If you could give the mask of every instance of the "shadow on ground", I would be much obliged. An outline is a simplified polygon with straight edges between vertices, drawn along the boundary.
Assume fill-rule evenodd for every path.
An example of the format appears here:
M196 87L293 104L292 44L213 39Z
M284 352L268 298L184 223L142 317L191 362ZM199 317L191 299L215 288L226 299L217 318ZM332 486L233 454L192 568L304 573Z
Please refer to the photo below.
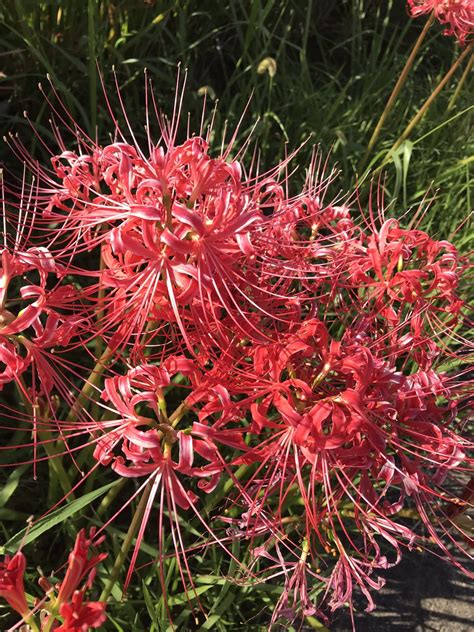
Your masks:
M364 612L364 602L360 599L356 600L357 611L355 618L356 632L474 632L474 592L472 580L460 571L432 555L412 552L405 554L400 564L384 573L386 583L380 592L373 594L377 609L369 614ZM345 614L336 619L330 628L331 632L353 632L349 614ZM468 565L469 570L474 574L474 562Z

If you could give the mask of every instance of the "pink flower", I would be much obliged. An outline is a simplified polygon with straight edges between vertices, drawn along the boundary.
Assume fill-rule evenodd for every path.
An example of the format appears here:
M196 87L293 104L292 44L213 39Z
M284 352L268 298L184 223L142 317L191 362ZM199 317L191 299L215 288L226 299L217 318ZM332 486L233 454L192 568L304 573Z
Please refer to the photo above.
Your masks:
M236 459L235 463L255 464L256 472L244 485L238 487L243 513L238 528L253 538L267 529L275 537L284 538L285 502L297 486L304 509L300 524L311 552L319 546L339 560L327 579L329 603L334 609L350 599L353 584L357 584L372 604L369 591L382 585L371 577L373 571L387 564L385 557L381 555L373 533L378 533L399 552L393 533L410 544L416 540L416 532L402 527L391 517L410 499L414 502L434 541L447 553L433 522L442 532L444 519L439 490L449 472L455 473L462 462L468 462L466 442L444 424L455 413L440 402L440 396L453 402L455 390L446 375L433 371L413 370L406 375L395 366L397 354L403 357L409 350L387 344L377 345L382 326L377 324L376 334L366 325L364 338L354 335L355 322L347 326L341 341L332 339L323 323L315 319L304 322L300 329L281 337L278 343L253 346L254 365L247 390L254 384L255 401L251 407L253 422L251 430L257 436L254 447ZM364 544L357 547L351 534L355 527ZM344 515L344 506L355 506L352 520ZM434 515L429 517L424 507L430 507Z
M183 582L189 578L191 592L195 589L189 568L178 515L182 511L192 510L214 542L219 542L199 510L199 498L193 490L194 485L208 493L215 489L225 468L225 459L220 453L220 446L228 446L239 449L245 449L241 431L221 427L234 417L230 409L230 398L225 388L216 384L208 376L208 383L203 377L195 362L183 356L169 355L160 366L145 364L130 369L126 375L106 379L103 395L111 420L95 426L96 444L94 456L104 466L110 465L117 475L127 478L146 478L132 498L141 493L146 494L146 501L124 588L128 587L155 500L159 500L157 521L160 535L160 574L163 570L162 533L166 518L166 507L177 560ZM174 411L167 410L164 391L172 386L178 373L181 378L179 386L190 393ZM209 423L212 414L217 411L221 414L221 422ZM199 421L189 421L197 414ZM120 511L128 506L130 499ZM114 409L117 419L111 414ZM196 458L201 462L195 465Z
M62 350L71 348L74 337L86 326L87 310L84 306L84 298L70 285L61 285L65 271L46 247L21 247L23 244L16 244L11 248L5 246L0 249L0 391L3 385L26 373L31 368L33 374L37 375L39 384L33 383L30 388L38 395L48 394L56 384L62 387L62 378L55 359L50 353L50 349ZM15 228L21 232L23 227L19 226Z
M271 624L277 624L281 618L291 622L300 617L313 615L318 611L314 604L315 597L310 594L315 590L322 578L312 570L307 561L309 551L307 541L303 542L300 558L287 562L288 553L284 542L269 540L266 545L253 548L251 552L252 563L256 565L260 561L264 561L266 568L266 581L273 581L277 578L281 578L283 585L282 593L272 612ZM269 550L274 549L273 555Z
M217 155L210 147L209 134L191 135L180 145L176 140L180 114L178 106L170 123L157 114L162 136L158 144L149 136L146 150L126 140L119 130L117 142L102 146L78 133L76 150L72 151L54 129L60 150L52 159L53 172L39 168L16 138L10 140L13 149L35 174L40 183L34 194L40 226L56 223L52 241L61 245L61 255L70 256L99 247L104 269L88 271L88 276L96 277L97 284L89 289L96 291L97 310L102 316L98 332L112 349L130 350L134 364L145 362L143 350L153 340L157 357L164 346L173 353L188 352L203 361L233 347L236 338L269 339L275 329L292 321L288 298L293 301L292 310L300 309L297 286L292 282L296 267L305 266L305 252L295 241L296 231L285 231L286 218L295 216L291 208L300 204L286 193L286 167L292 155L266 173L259 173L254 164L246 171L238 158L231 159L235 137ZM323 195L326 186L308 182L308 191ZM285 232L285 243L279 243L277 232Z
M423 14L433 13L438 21L446 26L444 33L446 35L454 35L461 44L467 43L470 39L474 31L474 4L472 0L408 0L409 11L411 16L416 17Z

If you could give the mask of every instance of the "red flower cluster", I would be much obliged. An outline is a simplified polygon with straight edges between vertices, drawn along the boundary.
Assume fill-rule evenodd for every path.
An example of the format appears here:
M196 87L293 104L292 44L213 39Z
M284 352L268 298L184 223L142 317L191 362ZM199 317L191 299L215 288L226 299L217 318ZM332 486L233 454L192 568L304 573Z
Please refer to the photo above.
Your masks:
M32 610L27 605L23 578L26 566L26 560L22 552L18 551L11 559L7 557L0 565L0 597L4 598L14 610L20 614L26 623L32 624L31 619L40 608L46 614L42 619L41 630L59 632L86 632L91 628L98 628L106 620L105 611L106 604L102 602L84 602L85 592L91 588L95 576L96 566L108 556L104 554L89 556L89 550L95 534L92 528L88 539L84 529L78 533L73 551L70 553L67 569L63 580L58 587L52 588L45 577L40 578L39 583L46 593L45 598L38 602ZM94 545L99 545L104 539L94 541Z
M454 35L460 44L465 44L470 41L474 32L474 4L473 0L408 0L408 7L410 15L414 17L421 15L433 13L435 17L441 24L446 25L444 34L449 36Z
M117 128L116 142L102 147L77 130L73 153L55 128L60 150L52 159L52 172L29 161L37 179L34 218L25 224L31 244L27 250L3 250L3 289L13 276L36 270L40 280L20 290L21 299L31 301L20 315L3 303L4 382L33 368L29 356L16 353L22 343L35 358L40 386L32 402L42 409L42 427L76 451L79 436L95 444L94 460L121 477L142 479L144 507L127 581L128 585L153 507L157 503L160 563L164 560L163 535L167 520L183 582L193 584L178 513L192 511L207 532L207 542L225 546L236 537L249 540L248 581L283 580L283 591L272 620L334 609L351 602L353 586L360 587L372 606L370 592L383 584L372 572L389 565L382 542L394 549L398 561L402 546L437 544L452 558L444 542L466 538L451 509L467 507L468 501L453 496L452 479L459 485L472 463L461 414L468 383L462 368L464 305L457 291L466 265L450 242L436 240L417 228L402 228L397 220L384 218L383 202L377 193L377 217L370 201L356 213L344 204L324 201L331 178L324 178L321 161L316 154L301 192L289 194L288 159L265 175L253 164L246 171L232 144L214 155L207 134L177 142L179 110L170 124L159 117L162 140L157 144L149 137L146 151ZM52 393L63 396L62 380L48 380L39 354L52 345L74 352L92 340L108 347L83 383L79 370L72 380L81 391L70 411L58 411L51 423ZM67 594L60 611L65 621L99 621L103 608L83 601L83 591L73 592L92 564L79 552L87 543L82 535L57 598ZM214 510L223 498L221 482L231 483L227 510L207 522L201 509L204 494ZM430 536L398 519L399 511L411 506ZM28 162L24 148L14 139L11 146ZM47 274L56 274L54 288L47 291ZM35 246L37 238L48 245L48 251ZM27 328L35 330L25 343Z

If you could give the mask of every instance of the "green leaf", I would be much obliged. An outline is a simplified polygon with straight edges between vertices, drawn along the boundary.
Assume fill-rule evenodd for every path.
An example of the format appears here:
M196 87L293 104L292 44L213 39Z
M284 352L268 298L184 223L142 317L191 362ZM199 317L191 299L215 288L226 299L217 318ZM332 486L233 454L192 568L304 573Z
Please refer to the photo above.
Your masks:
M221 618L221 614L215 614L209 616L204 624L199 628L199 632L203 632L209 630L215 629L215 627L219 622Z
M151 622L159 626L159 621L158 621L154 602L152 597L144 581L142 583L142 587L146 608L150 617Z
M0 507L4 507L17 488L20 481L21 477L26 470L29 466L29 464L24 464L24 465L17 467L9 476L5 484L0 491Z
M16 534L1 548L8 552L15 552L20 544L26 545L34 541L44 533L66 520L91 503L98 498L102 496L110 489L118 484L119 480L117 480L89 493L54 511L47 515L38 522L34 523L31 528L27 527Z
M174 597L170 597L168 600L168 605L181 605L187 603L191 600L196 599L203 594L213 587L211 585L203 585L205 586L200 586L193 590L186 593L182 593Z

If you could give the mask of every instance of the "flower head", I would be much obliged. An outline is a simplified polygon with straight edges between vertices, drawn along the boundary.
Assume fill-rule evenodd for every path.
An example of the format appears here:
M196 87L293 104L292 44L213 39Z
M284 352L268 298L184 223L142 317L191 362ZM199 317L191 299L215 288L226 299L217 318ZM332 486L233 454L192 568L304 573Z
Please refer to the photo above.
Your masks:
M469 383L453 361L466 343L461 332L466 309L458 290L466 264L452 243L435 240L419 228L403 228L397 220L374 215L372 199L367 213L352 214L347 202L325 201L331 176L325 178L322 158L315 152L302 190L290 195L288 158L265 174L244 165L241 151L231 157L235 136L224 150L212 151L209 132L177 140L179 105L170 124L158 113L161 139L154 141L148 123L145 149L136 141L124 111L128 133L117 127L114 141L102 145L88 138L73 123L74 150L53 129L60 148L52 158L53 171L41 170L15 139L11 143L35 174L36 228L52 237L47 247L23 243L2 249L0 341L0 385L41 364L41 359L86 343L84 351L97 348L97 363L85 380L79 370L73 378L82 389L64 420L61 411L46 427L74 450L93 445L96 463L131 481L134 491L107 524L141 495L134 518L135 542L124 588L128 587L151 516L156 509L158 571L164 597L169 587L167 559L173 556L189 602L198 597L189 560L190 551L216 544L227 550L229 539L247 539L251 579L284 582L272 621L343 606L358 586L373 607L370 593L383 585L376 572L390 564L379 542L385 540L399 561L401 546L427 545L417 525L402 525L397 512L410 505L431 538L449 556L442 537L464 536L451 505L468 505L468 498L452 499L449 482L472 466L471 447L457 414ZM105 606L83 600L101 558L88 553L95 533L79 532L52 609L64 618L63 629L80 630L102 624ZM58 384L38 369L38 393L52 410L52 387ZM204 525L205 537L191 545L183 524ZM67 293L63 281L66 274L78 279L81 291ZM226 494L227 510L217 517L213 511ZM223 537L214 525L230 525ZM411 3L421 12L429 3ZM210 496L203 504L200 489Z
M408 0L408 4L410 15L414 17L425 14L432 13L441 24L446 25L444 35L454 35L461 44L468 43L474 32L474 4L472 0Z

